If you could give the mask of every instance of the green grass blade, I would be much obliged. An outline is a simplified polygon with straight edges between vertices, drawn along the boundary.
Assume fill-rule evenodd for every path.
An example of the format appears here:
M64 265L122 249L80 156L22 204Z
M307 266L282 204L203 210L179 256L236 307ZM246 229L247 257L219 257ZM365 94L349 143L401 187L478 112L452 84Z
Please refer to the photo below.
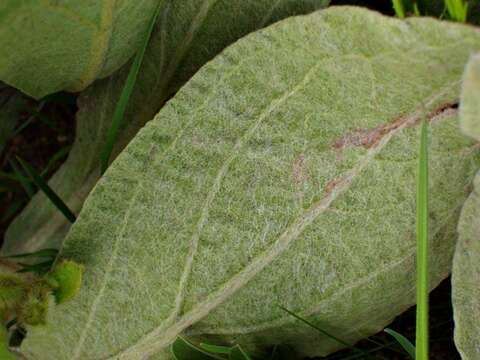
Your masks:
M17 199L5 210L0 218L0 223L8 220L18 212L24 204L24 199Z
M27 127L35 120L36 116L35 114L31 114L24 123L23 123L16 129L12 136L12 138L16 136L20 133ZM45 105L45 101L40 101L35 111L36 114L40 113L40 112L43 108Z
M43 177L51 171L57 163L58 163L64 158L67 156L72 147L73 146L69 145L62 148L52 156L49 160L47 165L42 171L40 175Z
M387 329L383 330L390 335L395 338L395 339L409 355L412 359L416 359L416 356L415 351L416 353L415 347L406 337L399 333L391 329L387 328Z
M34 193L35 195L35 190L32 185L28 178L27 178L23 175L21 170L20 168L14 159L9 159L9 163L16 175L16 178L20 183L23 188L27 194L29 198L33 197Z
M413 9L415 17L416 16L421 16L421 12L420 11L417 3L415 2L413 5Z
M422 121L419 155L419 165L417 183L417 279L416 283L417 291L416 340L416 360L427 360L429 351L428 312L429 312L428 295L429 291L428 282L428 125L426 121Z
M23 175L19 174L14 171L15 173L13 174L5 172L0 170L0 180L8 180L12 181L19 182L22 180L30 182L30 179L29 179Z
M250 356L246 353L244 351L238 344L231 349L229 360L251 360Z
M323 335L332 339L343 345L345 347L362 354L368 359L369 359L376 358L371 356L368 352L355 347L345 341L326 331L322 329L305 319L304 319L296 314L285 308L281 306L280 307L280 308L292 316L296 318L302 322L316 330Z
M51 260L44 261L33 265L24 263L18 263L18 265L22 267L21 269L16 272L20 273L25 273L30 272L34 273L38 275L43 275L49 272L51 269L53 265L54 261L54 259L49 259Z
M468 3L463 0L445 0L445 7L449 15L450 19L451 19L458 22L462 22L462 23L466 22L468 13Z
M111 126L107 134L107 137L105 145L101 153L101 173L103 174L108 167L112 152L122 123L129 100L134 88L135 84L146 49L160 10L160 2L152 18L147 31L144 36L141 47L138 51L132 64L127 78L114 112Z
M400 18L404 18L406 17L405 10L403 3L403 0L392 0L393 9L394 9L396 16Z
M49 248L45 248L47 249L44 249L29 253L23 253L14 255L10 255L3 257L6 258L19 258L38 257L55 258L58 254L58 249Z
M216 354L230 354L231 350L231 347L221 346L204 343L200 343L199 346L202 349L208 352Z
M212 354L206 352L192 343L180 336L179 336L171 346L172 353L176 360L210 360L214 359L221 360L225 360L225 358Z
M26 173L31 177L34 182L45 194L49 199L55 206L71 223L75 222L76 218L72 211L68 207L61 199L49 186L41 176L36 172L34 168L29 165L28 163L17 157L17 159L20 163Z

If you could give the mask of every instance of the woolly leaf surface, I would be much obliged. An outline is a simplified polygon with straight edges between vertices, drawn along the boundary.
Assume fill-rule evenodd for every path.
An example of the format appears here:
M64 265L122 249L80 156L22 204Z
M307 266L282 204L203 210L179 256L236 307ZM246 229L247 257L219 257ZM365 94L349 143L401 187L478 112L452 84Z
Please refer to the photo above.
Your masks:
M188 80L199 67L219 53L224 47L250 32L290 15L307 13L327 5L328 0L258 0L254 1L236 0L191 0L187 1L165 0L156 29L152 36L125 118L123 131L120 136L115 151L115 156L145 123L153 118L166 101L184 81ZM121 72L105 80L99 81L80 96L77 122L76 139L68 159L50 181L49 184L76 213L80 210L86 197L99 178L99 154L103 147L117 101L129 69L128 64ZM43 193L38 193L22 213L12 224L7 231L2 251L7 254L30 252L47 247L59 247L70 225Z
M480 358L480 234L480 175L477 174L473 191L464 205L458 226L459 238L454 257L452 279L452 290L455 324L455 342L463 360L472 360ZM477 54L471 60L467 66L464 78L461 101L460 113L461 115L460 122L462 130L468 135L480 141L480 58Z
M472 27L420 18L401 21L359 8L335 7L306 16L290 18L240 40L202 68L135 137L96 186L64 243L61 256L85 264L84 284L77 298L53 309L48 327L31 328L21 350L30 358L49 359L53 348L57 359L167 359L166 350L179 334L191 338L208 338L210 343L238 344L252 355L273 344L291 344L300 355L323 355L339 348L339 344L293 318L279 307L287 308L350 343L375 333L415 301L415 186L419 132L418 125L425 116L430 122L430 162L431 288L450 272L459 210L467 195L466 189L479 165L478 151L458 130L455 108L463 67L470 54L480 48L480 33Z
M462 88L460 112L460 126L462 131L468 136L480 141L480 54L475 54L468 63L465 70L464 78Z
M97 78L109 75L123 65L135 52L156 6L161 0L84 0L80 1L64 0L3 0L0 6L0 48L4 50L0 59L0 79L34 97L39 98L51 93L62 90L78 91L83 89Z

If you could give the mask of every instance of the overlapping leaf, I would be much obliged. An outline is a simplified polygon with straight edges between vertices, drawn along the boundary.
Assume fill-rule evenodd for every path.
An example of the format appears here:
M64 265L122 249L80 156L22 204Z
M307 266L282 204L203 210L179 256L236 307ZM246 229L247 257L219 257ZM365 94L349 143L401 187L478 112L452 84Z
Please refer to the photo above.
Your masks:
M184 1L166 0L156 31L153 35L126 115L125 124L121 138L117 145L116 154L130 140L139 128L152 118L165 102L198 68L217 54L226 46L248 33L287 16L310 12L326 5L329 0L261 0L254 1L234 0L219 0L215 1L195 0ZM50 187L75 211L79 211L86 197L99 178L99 158L118 98L128 71L128 66L119 74L95 84L80 98L76 140L68 160L50 181ZM34 251L46 247L56 247L60 245L69 227L68 223L43 194L39 193L10 227L5 238L4 253L11 254Z
M156 6L165 0L84 0L80 1L26 0L3 0L0 6L0 48L2 52L0 58L0 79L36 98L61 90L80 91L98 78L107 76L125 64L135 51L153 13Z
M458 227L459 236L453 264L452 285L455 326L455 342L463 360L474 360L480 358L480 198L479 194L480 184L480 175L477 174L473 191L464 205ZM476 55L469 63L465 73L461 101L460 122L462 130L469 136L480 142L480 56Z
M281 305L349 343L376 332L415 301L415 176L417 167L418 125L425 116L431 125L430 164L431 284L432 288L450 272L459 209L467 195L466 188L480 163L477 149L457 130L455 105L464 64L472 51L480 50L480 33L471 27L425 19L400 21L358 8L341 7L289 19L238 41L196 74L130 144L96 186L64 244L61 255L86 265L85 281L78 297L70 304L53 309L48 327L31 329L21 349L29 358L50 359L54 350L56 359L168 359L168 346L180 335L196 338L207 335L213 344L239 344L249 352L277 343L293 345L300 354L321 355L339 348L339 343L316 332L281 309Z

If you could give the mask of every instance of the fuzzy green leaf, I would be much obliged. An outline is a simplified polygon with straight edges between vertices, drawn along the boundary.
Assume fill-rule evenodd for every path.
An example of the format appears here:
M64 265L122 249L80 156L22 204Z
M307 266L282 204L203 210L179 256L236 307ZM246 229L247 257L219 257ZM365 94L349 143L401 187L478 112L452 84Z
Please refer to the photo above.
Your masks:
M144 58L125 117L113 155L116 156L141 127L155 115L169 97L205 63L221 51L224 47L250 32L290 15L307 13L326 5L329 0L218 0L214 2L202 0L166 0ZM130 68L128 64L119 74L95 84L80 97L75 144L66 163L50 180L49 185L74 212L78 213L86 197L100 177L100 154L104 146L114 110ZM59 247L70 226L43 194L38 193L6 232L3 254L30 252L46 247Z
M471 27L423 17L403 21L354 7L334 7L306 16L290 18L240 40L202 68L137 135L96 186L62 247L61 256L86 265L82 290L73 301L53 309L48 326L31 329L21 348L29 358L49 359L54 348L56 359L142 359L160 352L154 359L167 359L165 352L180 334L194 338L207 335L213 344L239 344L249 353L279 343L291 344L302 355L323 355L342 347L339 343L320 334L281 309L287 308L349 343L374 333L415 302L415 184L418 160L419 123L424 117L430 121L430 284L432 288L449 274L459 210L467 195L466 188L480 163L479 153L458 130L455 108L463 67L471 52L480 49L480 33Z
M454 310L455 326L455 342L463 360L475 360L480 358L480 223L480 172L476 177L473 191L463 207L458 227L459 237L453 263L452 284L452 298ZM475 55L467 66L464 78L460 109L460 122L462 130L468 135L480 141L480 55Z
M460 112L460 126L463 132L468 136L480 141L480 53L472 57L466 67L462 89Z
M13 0L3 0L0 6L0 48L9 50L3 52L0 58L0 80L20 89L31 96L38 98L60 90L80 91L96 79L106 77L125 64L135 51L154 11L160 0L85 0L79 1L27 0L23 1Z

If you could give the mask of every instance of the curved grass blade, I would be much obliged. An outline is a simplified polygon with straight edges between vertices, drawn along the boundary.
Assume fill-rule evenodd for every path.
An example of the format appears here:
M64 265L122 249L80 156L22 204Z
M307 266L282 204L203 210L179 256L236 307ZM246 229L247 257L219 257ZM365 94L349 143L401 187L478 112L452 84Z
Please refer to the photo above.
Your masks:
M235 345L231 350L229 360L251 360L250 356L244 352L242 348L238 345Z
M200 343L199 347L204 350L211 353L218 354L230 354L230 353L232 349L231 347L221 346L204 343Z
M417 182L417 282L417 305L416 328L416 360L427 360L429 351L428 310L428 296L429 292L428 283L428 126L427 122L423 120L421 129L421 133L419 155L419 166Z
M101 173L103 174L108 167L112 151L118 135L125 113L129 100L134 88L135 84L144 56L152 32L163 1L160 1L149 25L147 32L146 32L141 46L136 55L131 67L127 78L114 112L111 126L107 134L107 139L101 155Z
M465 23L467 19L468 13L468 2L464 2L463 0L445 0L445 6L450 18L455 21Z
M18 258L39 257L54 258L56 257L58 253L58 249L48 248L37 251L29 253L25 253L13 255L6 256L3 258Z
M415 348L415 347L406 337L399 333L391 329L388 328L383 331L385 332L395 338L395 339L409 355L412 359L416 359Z
M393 9L394 9L396 16L400 18L404 18L406 17L405 10L403 3L403 0L392 0Z
M17 159L24 170L32 179L37 186L42 190L49 199L55 206L71 223L75 223L76 217L73 213L68 207L60 198L49 186L41 176L37 173L33 167L23 160L17 156Z
M8 160L11 167L12 168L16 175L16 180L18 180L28 196L30 199L35 194L35 190L32 185L28 178L27 178L23 175L21 170L16 161L12 158Z
M24 122L16 128L12 136L13 137L17 136L20 133L26 128L33 122L44 107L46 103L45 101L40 101L34 113L29 116L25 122Z
M19 273L23 273L30 272L34 273L38 275L43 275L49 272L53 265L55 259L49 259L49 260L39 263L31 265L31 264L22 263L18 263L22 268L17 272Z
M221 360L225 360L225 358L213 354L209 354L203 350L182 337L178 337L172 345L171 350L173 355L176 360L210 360L214 359Z
M322 329L308 321L309 320L304 319L296 314L285 308L281 306L280 307L281 309L285 311L292 316L296 318L319 332L325 336L326 336L334 340L348 348L354 351L363 355L368 359L372 359L375 358L371 356L368 352L355 347L339 338L332 334Z
M4 212L0 218L0 222L4 222L11 218L12 216L16 214L19 209L24 205L24 199L18 199L12 203Z
M48 163L44 169L42 170L41 175L42 177L47 175L53 168L56 165L64 158L68 155L69 152L72 147L73 146L69 145L62 148L57 152L49 159Z

